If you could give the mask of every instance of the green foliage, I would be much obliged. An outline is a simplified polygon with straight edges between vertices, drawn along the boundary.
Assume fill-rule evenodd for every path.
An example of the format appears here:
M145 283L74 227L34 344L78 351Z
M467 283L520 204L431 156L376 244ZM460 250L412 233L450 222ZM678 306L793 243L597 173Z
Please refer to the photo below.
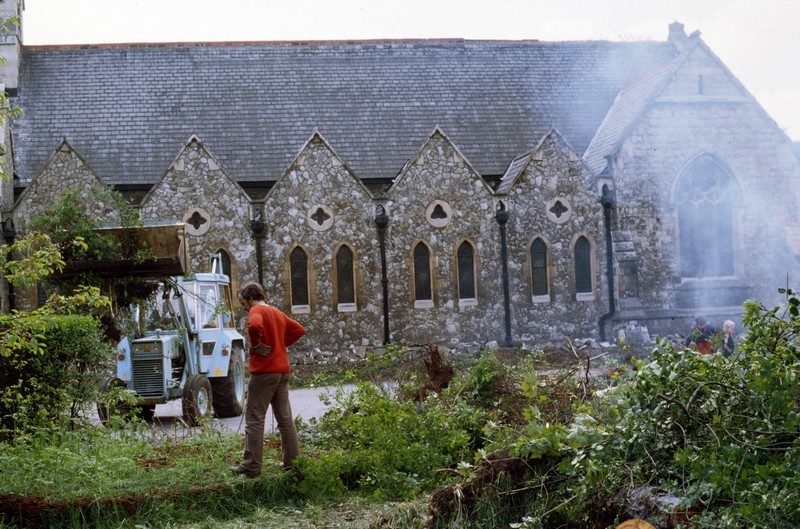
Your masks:
M476 364L472 369L470 375L465 384L465 389L471 392L476 402L480 405L485 407L492 406L497 406L497 400L501 384L504 380L507 374L506 366L497 358L493 351L484 351L479 358Z
M31 325L29 329L33 334L27 347L3 348L0 359L0 436L14 437L37 427L65 427L64 418L75 418L81 405L96 400L98 388L113 355L113 348L104 341L104 336L97 321L90 316L66 315L37 320L40 325ZM3 338L9 338L15 335L7 334Z
M362 491L383 498L407 498L437 483L440 477L439 469L450 467L465 456L468 436L459 423L441 408L433 397L423 402L399 401L369 383L360 383L354 391L336 395L337 405L321 419L313 444L326 452L317 459L303 459L300 465L304 473L304 479L299 486L302 493L311 497L342 494L346 489Z
M800 405L800 297L787 288L785 306L769 309L754 301L746 303L743 323L748 332L734 357L704 356L690 350L677 351L662 341L649 359L637 363L634 380L619 380L620 385L596 400L579 405L573 418L555 422L538 406L542 388L535 376L523 377L523 390L536 402L526 410L527 425L509 442L510 454L528 461L531 472L511 485L519 493L506 495L501 476L479 492L471 491L469 510L456 509L451 520L436 525L442 527L507 527L512 516L512 526L523 528L606 526L622 521L615 518L614 499L641 487L654 486L668 491L681 499L681 505L697 512L690 520L691 527L739 528L800 526ZM473 468L465 473L464 488L478 475ZM493 380L485 375L479 369L477 380Z
M1 436L13 436L42 424L50 425L66 416L75 417L79 404L92 395L99 373L113 354L113 350L103 343L103 335L96 320L79 314L97 314L109 308L109 302L96 287L78 287L70 296L54 295L41 307L33 311L0 314L0 431ZM10 246L0 249L2 269L7 279L14 285L28 285L47 277L64 264L60 250L47 236L33 231ZM17 257L12 261L4 260L9 252ZM83 244L79 239L69 244L79 246Z
M46 278L54 273L63 269L64 263L61 252L59 247L53 243L48 235L34 231L19 239L11 247L4 245L0 246L0 265L2 269L3 276L11 283L18 286L31 286ZM71 241L70 246L78 249L83 248L85 244L81 238ZM8 259L9 254L13 254L15 259Z
M86 205L77 190L71 190L58 197L52 206L45 212L30 219L28 229L32 231L45 233L60 250L63 260L107 259L121 255L121 246L109 236L94 231L100 224L98 219L88 215ZM72 244L76 240L83 240L85 244L77 247Z
M787 291L787 306L768 309L755 302L747 302L743 321L748 331L737 356L730 360L717 355L706 357L690 351L675 351L664 343L649 362L640 364L635 385L622 387L604 409L599 404L570 425L565 440L574 452L561 469L574 480L570 492L580 500L570 504L587 509L600 497L637 486L656 484L681 496L686 506L704 506L701 514L693 519L693 525L731 528L793 526L800 525L800 480L794 470L800 457L800 431L798 370L800 366L798 300L793 291Z

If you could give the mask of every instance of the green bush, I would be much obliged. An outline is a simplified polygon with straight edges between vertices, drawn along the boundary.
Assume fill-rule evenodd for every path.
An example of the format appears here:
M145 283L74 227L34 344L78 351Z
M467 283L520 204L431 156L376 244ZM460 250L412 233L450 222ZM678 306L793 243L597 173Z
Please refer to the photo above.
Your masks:
M621 522L623 498L640 487L657 487L679 498L681 507L692 510L689 527L736 529L759 527L800 527L800 382L800 297L789 289L785 306L769 309L754 301L746 303L743 323L747 333L734 357L704 356L689 350L676 351L663 341L648 360L637 363L635 376L604 396L580 406L573 417L564 423L548 421L535 405L527 408L528 425L509 445L510 454L525 461L530 471L505 485L518 493L506 495L500 477L476 490L477 477L487 470L482 464L453 489L462 492L461 508L448 511L435 527L505 527L515 518L511 526L530 529L552 527L609 527Z
M618 490L653 483L682 497L684 504L702 510L692 521L693 526L722 528L800 526L800 479L796 471L800 457L800 380L800 352L797 341L800 336L799 300L792 291L787 291L787 306L768 309L756 302L747 302L743 322L749 331L732 359L674 350L666 346L655 352L651 361L640 365L635 385L624 387L603 414L589 412L571 426L567 438L576 453L564 470L571 476L583 478L580 486L571 491L584 499L585 506Z
M57 198L52 207L44 214L36 216L30 219L28 229L45 233L49 235L53 243L61 249L63 259L67 260L72 259L80 260L87 259L104 259L119 256L122 252L120 245L110 237L95 231L100 225L99 220L89 216L85 204L78 191L72 189ZM79 247L71 243L77 238L81 238L87 244Z
M0 352L0 423L3 437L12 437L17 433L43 426L64 426L64 419L76 417L81 406L96 400L101 380L105 377L114 353L113 348L104 341L104 335L97 320L89 316L66 315L51 317L37 341L39 348L36 352L29 349L5 349Z
M441 475L440 470L452 466L467 455L468 436L457 420L452 419L444 408L438 405L436 396L423 402L399 401L369 383L360 383L355 391L337 395L338 404L320 420L318 432L313 438L313 445L326 452L317 459L305 459L300 464L305 477L300 486L303 493L313 497L340 494L347 489L363 491L384 498L407 498L435 484Z

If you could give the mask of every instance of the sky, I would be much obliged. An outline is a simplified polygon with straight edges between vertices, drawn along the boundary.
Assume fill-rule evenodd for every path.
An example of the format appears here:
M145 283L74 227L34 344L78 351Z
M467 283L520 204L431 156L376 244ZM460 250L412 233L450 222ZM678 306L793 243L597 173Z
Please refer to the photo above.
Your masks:
M452 38L506 40L536 39L545 41L588 40L632 41L637 40L666 41L670 22L683 22L687 35L698 30L705 42L793 140L800 141L800 0L279 0L25 0L23 19L23 42L27 45L157 42L275 41Z

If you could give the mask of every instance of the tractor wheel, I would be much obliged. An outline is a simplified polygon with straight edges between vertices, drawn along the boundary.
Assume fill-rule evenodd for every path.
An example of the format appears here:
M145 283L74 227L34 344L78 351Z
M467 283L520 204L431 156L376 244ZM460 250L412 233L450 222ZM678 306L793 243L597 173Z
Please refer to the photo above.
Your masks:
M119 388L126 388L125 383L120 379L115 376L110 376L102 382L100 389L100 395L101 399L97 404L97 410L100 421L105 426L112 415L127 416L130 411L130 407L123 405L114 398L111 394L114 389Z
M183 417L189 426L196 426L205 418L211 416L213 399L211 385L207 377L199 374L195 374L189 376L182 392L182 405Z
M218 377L210 379L213 391L213 405L216 416L221 418L238 416L242 414L244 408L245 394L245 369L242 349L238 346L233 348L231 353L227 376L225 377Z

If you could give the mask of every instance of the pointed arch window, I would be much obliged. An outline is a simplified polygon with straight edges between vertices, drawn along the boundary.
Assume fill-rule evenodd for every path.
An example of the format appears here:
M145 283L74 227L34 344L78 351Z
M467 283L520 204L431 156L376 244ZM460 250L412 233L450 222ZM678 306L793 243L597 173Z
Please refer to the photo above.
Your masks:
M427 308L433 306L431 265L430 252L427 246L420 241L414 248L413 253L413 259L414 299L416 308Z
M592 299L593 290L592 285L591 242L584 236L580 236L576 241L574 247L575 283L575 287L577 299Z
M297 247L290 253L290 268L291 284L290 282L292 313L298 313L310 312L309 291L308 257L305 251L301 247Z
M459 306L475 305L477 303L476 294L476 285L475 258L473 246L468 242L464 241L459 246L457 252L458 295Z
M220 256L219 268L216 272L228 276L229 280L233 281L232 270L232 260L230 255L225 249L219 248L216 253Z
M738 189L729 173L712 156L704 155L695 160L683 173L679 179L676 188L676 195L680 244L681 277L697 278L733 275L733 226L732 213L735 203L734 196Z
M235 292L231 255L225 250L220 247L216 252L219 256L219 260L217 272L228 277L230 282L229 285L221 285L220 289L221 299L217 310L221 310L221 314L223 327L230 328L234 327L233 311L231 294L232 288Z
M343 245L336 251L336 259L337 301L338 299L337 307L339 312L351 312L356 310L355 281L354 254L350 247Z
M539 236L532 243L530 249L531 283L531 290L533 301L550 301L549 294L549 282L547 264L547 245Z

